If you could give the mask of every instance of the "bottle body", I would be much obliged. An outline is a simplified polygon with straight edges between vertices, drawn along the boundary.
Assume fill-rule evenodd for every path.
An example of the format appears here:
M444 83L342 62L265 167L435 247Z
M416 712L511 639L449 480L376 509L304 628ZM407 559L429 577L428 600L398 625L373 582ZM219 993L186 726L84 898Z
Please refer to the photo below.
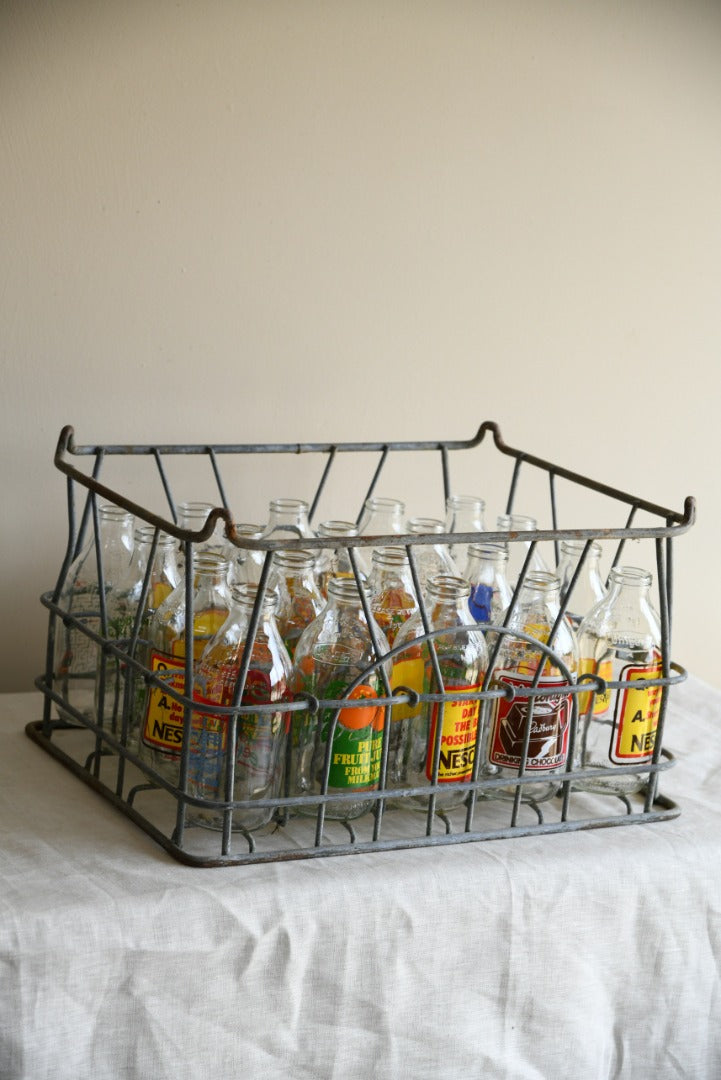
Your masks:
M338 548L329 547L322 550L318 556L317 565L317 573L319 586L322 597L326 601L328 593L328 583L331 578L338 576L353 577L353 570L347 548L339 546ZM340 520L329 520L321 523L317 531L319 537L331 538L349 537L358 536L358 528L351 522Z
M486 744L484 773L487 777L516 779L521 773L534 777L535 782L521 785L521 798L538 802L552 797L558 789L561 771L567 766L573 705L572 696L565 689L576 676L578 665L578 649L575 635L566 619L559 620L559 580L549 572L534 572L528 574L515 611L511 613L508 623L509 633L503 635L493 676L493 685L497 688L511 687L513 698L496 698L491 714ZM492 797L507 798L516 796L516 784L490 790ZM553 659L524 638L517 636L518 631L548 646L553 650ZM554 640L550 643L550 636L557 622Z
M106 598L107 625L108 637L129 648L137 619L138 608L143 600L143 587L147 572L148 582L142 613L138 624L138 633L134 656L140 663L147 664L147 639L148 627L153 614L179 583L175 540L161 532L154 543L156 530L151 526L140 526L136 529L132 559L120 581L111 588ZM141 676L116 656L104 656L99 648L96 684L96 714L100 721L125 738L125 744L135 747L140 710L144 697L145 688ZM127 709L127 726L122 728L126 694L128 698ZM147 569L152 556L152 565Z
M650 763L653 755L662 692L660 687L633 688L634 681L662 678L662 665L660 621L649 600L652 577L646 571L632 567L616 567L611 571L609 594L588 613L579 629L580 673L595 675L605 680L629 682L627 687L579 695L579 737L576 763L578 767L604 769L604 776L576 782L575 787L604 794L627 795L639 791L646 780L641 774L618 774L616 766Z
M460 533L481 533L485 531L485 503L483 499L477 496L467 495L449 495L446 501L446 531ZM468 544L453 544L450 553L458 567L464 565L468 554Z
M222 626L228 615L231 600L227 585L228 562L214 552L200 552L193 557L193 627L186 633L185 577L152 616L148 631L148 669L162 680L159 686L148 686L142 708L139 747L139 756L170 782L177 785L185 719L185 706L165 692L168 686L179 694L186 695L186 639L192 640L192 664L197 663L206 646Z
M506 577L506 567L508 560L508 550L496 545L479 545L473 544L468 547L468 559L463 575L470 584L469 609L476 622L483 623L499 623L512 598L512 591Z
M531 541L512 539L507 544L509 556L506 573L510 585L514 589L522 569L531 545ZM529 515L515 514L508 514L497 517L497 529L516 534L531 531L537 531L538 527L537 520ZM536 544L526 572L550 572L544 560L540 548Z
M191 796L213 801L253 801L278 798L281 793L288 724L288 717L281 707L288 698L291 663L275 622L276 595L269 591L263 599L259 622L251 644L248 637L251 618L257 595L257 586L241 585L233 588L231 610L224 624L205 649L195 672L193 692L194 707L191 732L188 792ZM232 811L232 828L252 831L268 824L272 817L272 807L249 807ZM249 647L250 659L240 705L245 711L235 716L204 710L203 706L232 706L240 668ZM188 804L188 822L219 829L223 827L224 813L222 809Z
M389 645L378 625L368 626L355 581L348 578L332 578L329 583L328 603L302 635L295 652L292 682L294 692L312 695L320 701L321 707L316 717L303 711L293 713L290 788L297 795L322 793L326 775L328 793L349 793L378 789L385 709L373 703L384 691L380 668L372 666L377 656L386 653ZM355 818L372 809L370 801L350 800L327 805L326 816L339 819ZM315 815L318 806L309 806L304 812ZM344 698L357 704L341 704ZM337 705L324 705L328 701L336 701Z
M98 660L98 649L95 643L77 627L64 625L58 620L56 627L54 666L54 679L59 691L70 705L89 718L95 718ZM70 566L59 599L59 604L91 631L100 634L102 630L99 572L95 541L92 537ZM124 579L131 561L133 549L133 514L111 504L106 504L98 508L99 542L103 576L102 591L105 598ZM60 706L60 716L65 715Z
M443 784L444 790L436 795L435 810L448 810L463 803L467 793L454 785L472 778L480 710L478 698L453 696L470 695L481 689L487 668L488 655L483 633L478 628L468 609L469 586L463 578L440 575L428 581L427 617L430 631L448 629L448 633L433 638L433 647L424 639L425 629L420 611L407 621L396 639L396 646L407 646L395 658L392 675L393 692L404 687L423 695L452 695L444 701L422 701L393 707L389 740L387 787L421 787L434 783ZM402 799L402 805L421 810L428 809L429 796L418 795Z
M431 578L440 575L461 576L458 568L447 545L439 543L430 545L417 545L413 549L417 572L422 590ZM412 534L443 534L446 530L445 524L438 519L421 517L409 519L407 524L408 532Z

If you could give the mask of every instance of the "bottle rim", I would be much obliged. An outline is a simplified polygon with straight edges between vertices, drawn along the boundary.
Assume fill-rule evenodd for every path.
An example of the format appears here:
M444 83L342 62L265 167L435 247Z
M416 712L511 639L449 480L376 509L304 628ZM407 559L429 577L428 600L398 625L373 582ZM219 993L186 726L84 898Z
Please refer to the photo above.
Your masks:
M369 510L390 510L404 512L405 508L405 503L400 499L391 497L371 496L365 500L364 507Z
M336 519L331 519L320 523L317 530L318 536L358 536L358 527L352 522Z
M427 581L426 588L428 594L437 600L455 601L467 598L470 594L471 586L467 579L459 576L444 574L432 575Z
M146 544L150 545L152 543L156 530L155 526L149 525L138 525L135 529L134 535L136 543ZM165 547L174 546L176 540L171 536L163 531L159 531L157 545L161 547Z
M361 598L355 578L351 576L334 575L328 579L327 588L328 594L339 600L347 602L351 602L359 606L361 605Z
M538 571L534 570L528 572L523 583L523 590L551 592L560 590L560 579L557 574L551 571Z
M233 601L243 607L254 607L259 589L259 585L255 583L251 583L241 582L233 585L230 590ZM262 604L262 610L265 612L273 612L277 609L278 603L278 592L274 589L266 589Z
M485 500L479 496L462 494L450 494L446 500L446 509L475 509L483 511L486 505Z
M309 503L302 499L286 497L272 499L269 504L269 508L271 512L307 512L309 509Z
M508 548L500 544L481 544L473 543L468 545L468 557L491 558L507 562L509 558Z
M512 513L497 516L497 524L499 529L510 531L536 531L538 528L538 523L536 518L530 515Z
M653 576L651 572L639 567L622 565L610 568L609 579L620 585L643 586L648 587L652 585L653 581Z
M297 571L302 570L307 570L313 567L315 560L314 554L307 550L303 549L298 551L286 550L280 550L275 553L274 564L276 567L289 568Z
M134 516L130 511L111 503L106 503L99 506L98 512L101 518L105 520L109 520L126 523L134 520Z
M587 541L582 539L568 539L561 541L561 551L565 553L580 556L583 551ZM596 540L592 540L590 546L590 554L600 557L602 550L600 543Z
M435 534L446 532L445 524L442 520L429 517L415 517L408 520L407 527L409 533L418 534Z

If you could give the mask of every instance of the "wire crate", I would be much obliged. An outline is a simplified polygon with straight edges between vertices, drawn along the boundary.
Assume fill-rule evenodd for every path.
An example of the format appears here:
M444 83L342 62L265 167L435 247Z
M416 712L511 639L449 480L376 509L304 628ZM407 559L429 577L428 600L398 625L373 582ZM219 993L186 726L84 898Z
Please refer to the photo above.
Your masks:
M687 673L671 659L673 541L694 523L694 499L686 498L682 512L670 510L505 445L497 424L484 421L473 438L462 440L241 445L76 445L71 426L61 431L54 464L67 478L68 532L67 548L56 586L40 598L49 613L45 673L35 681L45 698L43 718L28 725L26 734L139 826L177 860L196 866L243 864L496 839L659 821L679 815L679 807L659 792L661 773L673 765L673 755L662 745L669 692ZM188 808L205 804L188 790L192 696L192 588L186 588L185 693L167 689L185 716L177 786L143 761L129 736L131 700L88 714L74 707L55 671L55 636L70 629L82 633L96 653L100 673L111 660L119 661L148 687L168 686L141 661L140 609L130 636L120 640L109 635L97 514L100 502L122 508L160 533L174 537L187 565L192 565L193 551L221 527L227 542L242 551L262 553L263 567L248 637L252 641L277 551L347 549L367 617L370 613L356 556L363 548L405 547L426 631L415 643L431 645L440 632L430 630L417 572L417 555L426 544L526 544L527 552L511 603L514 609L537 545L555 545L566 539L586 541L577 574L594 540L613 542L615 566L628 540L643 540L653 555L657 604L661 623L661 677L634 682L635 688L659 687L660 701L653 759L616 769L645 777L643 792L632 796L593 795L574 786L600 773L573 766L580 695L627 687L630 683L605 681L597 675L567 676L561 689L571 702L568 760L558 777L558 795L541 804L527 794L535 777L527 770L532 707L523 740L522 759L508 799L493 798L494 789L510 781L484 775L480 767L489 717L499 697L512 698L514 690L497 685L492 678L494 650L482 688L468 695L480 705L471 776L455 786L466 795L461 807L439 810L439 796L448 787L438 780L438 745L428 785L390 790L386 783L392 708L417 703L417 691L391 685L384 673L400 649L377 653L369 670L380 672L386 692L375 703L384 710L378 786L351 795L367 805L367 813L352 820L343 818L342 808L349 795L329 789L329 752L319 792L297 796L286 789L282 797L251 803L272 810L272 822L254 833L234 826L234 814L252 805L232 798L235 727L246 713L277 710L279 705L202 706L226 725L231 747L227 755L226 798L208 804L222 819L221 829L200 828L187 822ZM358 516L395 456L408 454L428 485L437 466L439 497L453 494L452 465L491 443L494 466L504 460L511 469L504 509L512 512L522 474L546 489L551 527L525 532L443 533L343 537L247 538L236 533L237 510L227 497L229 473L248 476L263 455L311 455L320 472L309 507L312 521L334 469L347 455L362 454L372 462L370 481L357 500ZM192 456L207 462L214 508L198 530L180 528L167 463ZM100 586L97 627L62 605L63 588L73 559L82 549L88 533L93 538ZM160 482L169 511L158 514L100 481L106 461L138 457ZM579 528L564 526L559 505L560 484L573 493L584 489L604 505L604 527ZM333 710L329 748L340 711L354 703L348 698L318 701L309 694L282 704L290 729L299 716L318 724L322 710ZM526 638L561 671L565 668L553 649L554 633L567 608L565 600L547 645ZM240 703L251 657L248 646L238 666L234 701ZM442 708L458 698L441 684L441 693L419 695ZM498 644L509 632L506 621L490 627ZM532 686L529 697L543 697L544 690ZM424 809L405 809L421 797ZM148 593L149 563L141 597Z

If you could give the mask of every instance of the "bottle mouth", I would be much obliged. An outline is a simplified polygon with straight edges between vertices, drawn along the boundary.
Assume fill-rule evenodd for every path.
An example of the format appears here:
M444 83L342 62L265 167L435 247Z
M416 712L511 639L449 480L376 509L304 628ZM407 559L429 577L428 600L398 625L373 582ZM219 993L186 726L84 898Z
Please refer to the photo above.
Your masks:
M470 596L470 583L464 578L458 576L441 574L430 577L427 582L426 588L429 595L436 600L459 600Z
M588 541L581 539L569 539L561 542L561 552L572 555L575 557L580 557ZM591 555L600 557L602 550L599 541L591 540L589 550Z
M447 509L466 509L485 510L485 500L477 496L467 495L449 495L446 501L446 505Z
M526 576L523 585L524 590L539 591L543 591L548 592L560 589L560 579L555 573L548 571L530 571Z
M611 569L609 576L610 580L616 583L624 585L645 586L650 586L653 581L653 577L650 572L638 567L628 566L616 566Z
M433 518L417 517L409 520L407 524L409 533L416 534L437 534L446 532L445 526L443 521Z
M98 512L101 518L106 521L125 522L134 521L134 515L129 511L110 503L100 505Z
M468 558L472 556L483 559L487 559L500 560L506 562L508 561L509 555L507 547L497 544L470 544L468 548Z
M357 584L354 577L337 575L332 577L328 580L327 587L328 595L340 600L357 604L361 604L361 599Z
M358 531L357 526L352 522L340 520L329 520L320 523L317 530L318 536L324 536L329 537L338 536L342 537L349 536L358 536Z
M232 586L231 593L234 602L244 607L254 607L259 589L258 584L246 583L240 583ZM267 613L276 611L278 604L278 595L275 589L266 589L262 603L262 610Z
M370 496L365 502L365 508L369 510L388 510L403 513L405 509L405 505L400 499L387 497Z
M276 552L274 563L276 567L295 570L297 571L310 569L313 567L315 560L313 553L307 550L291 551L281 551Z
M308 511L310 505L305 500L292 498L278 498L270 501L269 507L272 512L280 512L284 513L289 512Z
M152 544L156 530L154 526L150 525L137 526L134 533L135 541L140 544L148 545ZM164 547L173 546L175 542L174 538L165 532L159 531L157 543L158 547Z
M510 531L536 531L538 527L537 519L529 515L519 514L513 514L499 515L497 519L497 524L499 529Z
M388 547L382 548L374 549L372 553L372 565L400 567L409 565L407 553L403 547Z

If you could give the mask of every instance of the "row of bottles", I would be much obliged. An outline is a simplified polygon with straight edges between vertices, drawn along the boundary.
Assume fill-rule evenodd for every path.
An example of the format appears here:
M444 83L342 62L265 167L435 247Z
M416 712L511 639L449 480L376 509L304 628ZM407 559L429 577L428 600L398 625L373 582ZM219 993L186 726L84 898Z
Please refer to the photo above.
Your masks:
M485 634L483 623L502 624L511 599L507 548L478 543L461 552L428 542L412 549L427 612L421 612L405 548L373 548L366 582L367 610L361 599L346 549L276 552L247 671L241 705L278 705L228 721L211 710L193 709L190 754L189 793L208 799L253 799L318 793L326 776L329 791L350 796L328 813L353 818L373 804L351 795L378 788L387 722L386 789L421 788L429 783L444 785L435 807L451 808L466 797L452 785L472 779L479 723L484 724L479 776L516 778L524 755L533 783L524 785L523 796L543 799L555 794L568 758L572 695L562 689L583 674L607 681L650 679L661 677L659 622L649 603L650 574L616 566L607 596L598 571L599 545L566 540L556 574L536 565L528 573L503 635ZM80 632L74 636L90 648L79 669L67 628L60 630L57 672L68 701L82 708L73 690L92 680L92 711L111 719L115 731L127 697L131 731L122 733L157 771L176 783L186 710L166 689L185 694L185 579L176 542L146 526L133 531L133 518L114 507L99 508L107 637L123 642L138 634L137 657L162 683L152 687L115 657L106 657ZM232 698L257 593L237 558L234 577L226 549L212 542L193 553L193 699L200 705L237 706ZM575 766L604 770L604 776L584 782L591 790L618 793L636 790L642 781L636 774L614 775L613 765L648 762L652 751L661 690L656 687L577 693L579 721ZM72 610L100 632L95 546L71 572ZM299 693L342 706L321 706L320 713L282 711L282 705ZM484 720L476 696L485 679L489 687L511 687L513 693L492 701ZM402 686L411 691L409 703L386 708L373 702ZM237 824L253 829L265 823L270 811L236 812ZM200 824L220 825L218 813L188 807ZM444 523L419 518L418 533L443 533ZM153 558L141 620L136 617L150 554ZM573 581L566 618L558 619L559 599ZM347 535L348 523L328 522L328 537ZM427 795L403 797L403 805L428 806ZM553 632L553 657L533 646L535 641L547 642ZM515 792L511 782L492 791L502 798ZM435 650L429 650L424 634L446 630L434 636ZM441 700L419 703L416 694L434 695ZM490 654L496 656L491 680L486 680ZM458 557L465 556L464 575L456 571ZM376 664L393 647L393 658ZM374 527L370 535L393 535ZM233 746L232 779L227 771ZM583 574L574 574L583 555Z

